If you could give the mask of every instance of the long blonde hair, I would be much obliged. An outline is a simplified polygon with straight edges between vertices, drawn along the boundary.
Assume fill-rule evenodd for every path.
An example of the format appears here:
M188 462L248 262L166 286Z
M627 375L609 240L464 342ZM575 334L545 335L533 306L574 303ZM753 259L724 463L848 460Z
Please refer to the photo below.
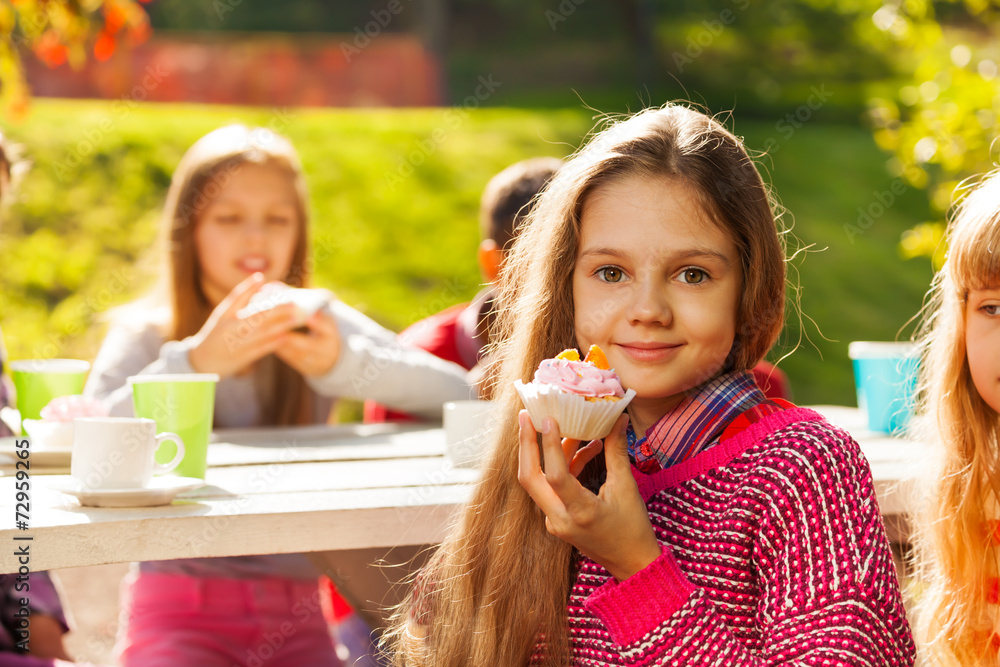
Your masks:
M955 210L947 231L948 255L943 267L936 275L929 294L921 338L922 352L918 410L926 416L929 434L941 448L942 465L917 524L917 550L921 557L917 580L922 584L915 629L933 664L1000 665L995 653L989 657L989 639L1000 616L987 602L988 578L999 575L997 550L992 547L987 520L1000 519L1000 417L981 397L974 386L966 353L966 301L971 290L1000 287L1000 173L992 173L971 190Z
M482 478L456 526L419 577L414 591L399 608L385 637L385 646L399 666L526 665L540 641L544 646L543 665L562 667L570 662L566 609L573 573L573 548L546 532L543 515L517 481L518 455L517 414L521 406L512 386L515 379L530 380L538 362L576 344L572 283L583 203L590 192L611 180L636 174L680 179L694 186L715 222L731 235L740 251L744 280L736 342L729 361L731 368L748 369L761 359L777 338L783 319L785 262L768 192L740 141L715 120L681 105L667 105L609 125L556 174L517 237L499 280L497 336L494 355L501 367L494 391L501 417L492 452ZM593 487L604 465L601 457L580 478Z
M200 139L186 152L174 173L164 208L161 227L165 252L165 283L162 290L170 312L170 320L166 332L168 340L178 340L198 333L214 308L202 289L194 235L199 218L218 192L244 164L272 165L290 176L296 193L298 235L289 272L282 280L295 287L305 286L309 283L308 248L308 197L302 168L295 149L287 139L266 128L250 128L243 125L230 125L211 132ZM314 394L299 374L274 356L261 361L274 366L274 400L271 405L262 406L262 425L308 423L313 420Z

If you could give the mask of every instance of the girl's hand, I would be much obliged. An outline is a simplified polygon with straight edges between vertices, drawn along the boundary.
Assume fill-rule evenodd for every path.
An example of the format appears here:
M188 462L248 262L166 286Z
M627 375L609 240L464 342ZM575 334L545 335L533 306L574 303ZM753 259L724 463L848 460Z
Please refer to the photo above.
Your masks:
M557 424L549 417L542 426L542 448L545 466L544 473L540 465L535 429L526 410L519 413L520 440L519 481L546 516L546 528L552 534L575 546L586 556L605 567L617 580L622 581L649 565L660 555L661 551L650 522L646 508L630 469L625 433L628 417L623 413L605 440L607 478L597 495L583 487L576 478L585 465L600 449L593 440L585 449L577 450L580 441L560 438Z
M336 321L332 315L324 309L320 309L307 320L308 331L304 333L292 332L282 344L275 350L275 354L302 375L316 377L324 375L331 370L339 358L341 347L341 340Z
M239 318L236 313L247 305L251 298L266 283L263 275L257 273L240 282L213 311L201 329L194 337L195 342L189 353L189 362L196 372L216 373L223 377L237 374L261 358L271 353L284 342L290 331L298 324L294 305L286 304L254 315L245 319Z

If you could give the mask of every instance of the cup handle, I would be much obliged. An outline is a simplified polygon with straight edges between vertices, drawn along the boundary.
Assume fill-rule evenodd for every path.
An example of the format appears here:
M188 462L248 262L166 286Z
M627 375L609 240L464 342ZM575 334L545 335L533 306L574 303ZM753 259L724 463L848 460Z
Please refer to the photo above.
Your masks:
M177 451L173 459L169 463L162 464L154 460L153 467L154 474L161 473L165 473L173 470L179 465L183 458L185 453L185 449L183 441L178 434L170 432L163 432L155 436L156 445L154 452L158 450L160 445L165 441L172 441L176 446Z

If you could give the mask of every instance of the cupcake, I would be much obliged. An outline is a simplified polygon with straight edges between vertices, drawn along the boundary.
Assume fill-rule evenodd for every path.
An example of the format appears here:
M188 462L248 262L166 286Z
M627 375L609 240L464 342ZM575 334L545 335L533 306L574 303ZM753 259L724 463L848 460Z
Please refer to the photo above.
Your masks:
M611 369L601 348L593 344L582 361L576 349L562 351L556 358L543 360L536 371L532 382L525 384L519 380L515 382L515 387L528 411L534 425L539 428L546 417L552 417L559 426L561 436L583 440L599 439L608 435L615 421L636 394L632 388L625 392L616 373Z
M73 422L75 418L108 416L108 411L100 402L80 395L69 395L53 398L40 412L41 420L27 419L23 420L23 428L31 439L31 448L36 451L71 451L73 441Z

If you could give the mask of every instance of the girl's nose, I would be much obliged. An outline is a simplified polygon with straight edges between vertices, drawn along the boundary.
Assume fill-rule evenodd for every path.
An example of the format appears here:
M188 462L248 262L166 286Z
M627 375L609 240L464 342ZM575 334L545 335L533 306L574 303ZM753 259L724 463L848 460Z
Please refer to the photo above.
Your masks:
M263 221L251 220L244 224L243 233L248 242L252 244L256 247L266 245L267 235L267 231L266 226Z
M628 306L627 316L630 322L640 324L653 324L667 327L672 321L672 309L669 304L668 291L664 286L654 281L638 282L632 292L630 302Z

